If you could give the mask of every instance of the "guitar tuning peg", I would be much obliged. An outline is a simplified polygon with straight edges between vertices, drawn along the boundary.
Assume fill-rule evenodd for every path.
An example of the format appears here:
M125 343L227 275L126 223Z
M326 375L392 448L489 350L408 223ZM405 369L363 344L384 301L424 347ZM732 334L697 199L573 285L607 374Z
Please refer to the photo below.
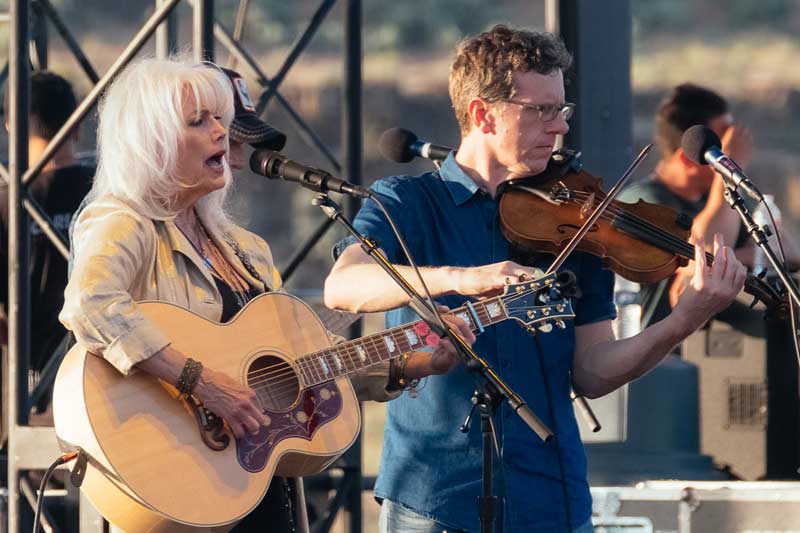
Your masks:
M519 275L518 280L520 282L524 282L531 278L526 274L525 275L524 273Z
M511 283L511 279L510 277L506 277L505 279L505 283L506 285L510 285Z
M553 327L552 323L543 323L537 328L543 333L549 333L552 331Z
M532 336L535 336L536 334L536 327L532 325L528 326L524 329Z
M566 327L566 325L564 321L560 319L556 319L558 320L555 320L555 324L558 329L565 329Z

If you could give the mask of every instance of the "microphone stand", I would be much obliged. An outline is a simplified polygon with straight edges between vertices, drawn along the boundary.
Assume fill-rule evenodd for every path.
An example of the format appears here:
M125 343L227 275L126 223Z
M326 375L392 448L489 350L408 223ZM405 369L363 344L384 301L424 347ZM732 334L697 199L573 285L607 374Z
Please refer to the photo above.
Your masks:
M312 202L321 208L328 217L344 226L361 244L362 250L379 265L410 298L409 307L441 338L448 338L460 353L468 370L481 378L481 390L473 393L471 400L473 407L465 423L460 429L465 432L464 426L468 427L473 410L477 407L481 415L483 440L482 494L479 498L480 510L481 533L489 533L493 531L498 498L492 495L492 461L493 445L499 450L493 430L492 418L494 410L501 400L505 400L509 406L536 434L545 443L552 436L552 432L533 412L522 399L502 380L485 359L480 356L457 334L445 324L441 325L434 311L378 249L377 245L359 232L342 213L340 206L323 193Z
M795 305L800 306L800 293L796 285L790 276L783 262L779 260L768 241L768 235L764 227L756 224L742 198L735 186L731 186L726 180L724 195L727 202L739 215L748 233L756 244L763 252L779 277Z
M479 516L481 527L481 533L491 533L494 528L494 522L497 510L497 497L492 494L493 451L497 449L499 454L499 446L494 428L493 416L499 401L498 395L490 393L484 387L483 391L479 389L474 390L470 400L472 407L464 422L459 429L462 433L468 433L472 417L477 408L481 422L482 446L482 493L479 497Z

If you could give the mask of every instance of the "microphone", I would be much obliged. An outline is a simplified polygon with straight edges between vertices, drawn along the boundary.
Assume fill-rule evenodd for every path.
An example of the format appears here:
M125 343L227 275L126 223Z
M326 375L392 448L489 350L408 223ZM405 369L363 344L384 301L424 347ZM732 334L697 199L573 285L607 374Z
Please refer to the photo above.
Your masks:
M735 189L742 189L752 198L760 202L763 201L763 195L749 179L744 172L735 162L722 152L720 148L721 144L719 137L710 129L702 125L695 125L686 130L682 137L681 147L687 157L694 162L702 165L709 164L729 182L733 184Z
M370 198L373 194L369 189L350 183L340 178L335 177L326 171L307 166L289 159L279 152L265 149L260 149L253 152L250 159L250 167L253 172L271 179L279 179L297 183L316 192L325 193L330 191L362 198Z
M442 161L446 159L451 152L456 151L451 147L438 145L425 141L419 140L416 134L403 128L394 127L384 131L379 140L379 150L383 157L388 160L400 163L406 163L411 161L416 157L420 157L436 161Z

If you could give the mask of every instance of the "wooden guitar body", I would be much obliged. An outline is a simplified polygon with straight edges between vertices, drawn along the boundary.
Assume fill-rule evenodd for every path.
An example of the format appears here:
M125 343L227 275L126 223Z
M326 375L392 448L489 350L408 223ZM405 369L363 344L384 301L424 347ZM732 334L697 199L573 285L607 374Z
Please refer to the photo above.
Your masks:
M66 449L83 448L90 458L81 489L106 519L128 532L226 531L251 511L262 499L274 475L299 476L321 472L354 442L360 427L358 403L348 378L344 376L306 388L295 358L332 346L323 326L307 305L287 294L267 293L251 301L229 324L215 323L174 305L157 302L140 302L140 310L170 338L174 348L255 390L270 422L256 435L233 441L218 452L205 444L192 406L178 399L176 388L141 372L124 377L104 359L75 346L66 356L59 371L54 392L54 414L57 435ZM265 388L263 376L272 377L271 386Z

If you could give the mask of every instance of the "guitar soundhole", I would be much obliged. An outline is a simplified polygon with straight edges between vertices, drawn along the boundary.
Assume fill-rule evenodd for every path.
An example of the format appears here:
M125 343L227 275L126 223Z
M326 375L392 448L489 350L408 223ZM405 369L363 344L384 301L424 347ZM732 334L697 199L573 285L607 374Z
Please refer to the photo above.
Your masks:
M247 377L248 385L257 393L261 406L267 411L282 411L290 409L296 402L300 393L300 384L294 369L284 360L275 356L263 356L257 358L250 366Z

